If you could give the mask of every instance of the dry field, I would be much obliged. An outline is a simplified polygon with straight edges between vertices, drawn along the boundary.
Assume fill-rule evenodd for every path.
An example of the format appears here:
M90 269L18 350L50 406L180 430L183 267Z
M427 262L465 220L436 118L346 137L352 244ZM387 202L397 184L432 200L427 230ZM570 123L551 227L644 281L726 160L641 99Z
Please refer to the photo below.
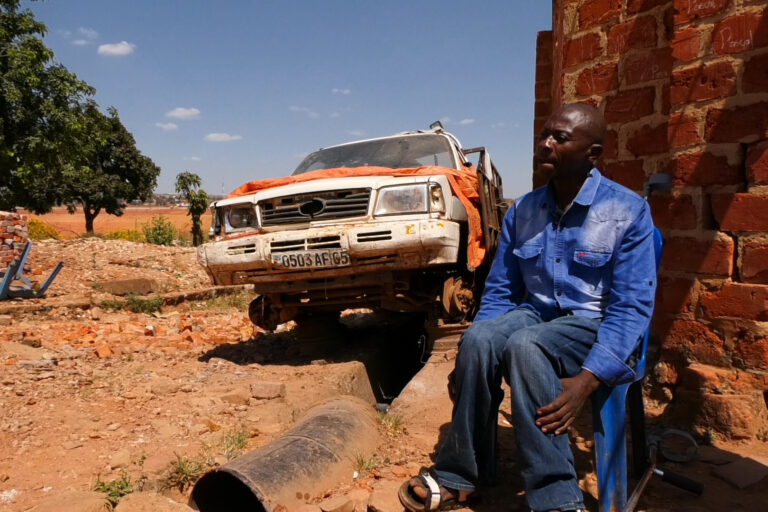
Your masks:
M94 221L94 230L96 234L104 234L118 230L135 230L141 232L142 226L148 223L153 216L163 216L171 222L181 235L189 234L191 227L191 221L186 208L133 206L126 208L122 216L109 215L103 212L98 215ZM19 212L28 215L32 218L36 218L57 229L61 236L65 238L73 238L85 234L85 220L82 210L78 209L76 213L70 215L64 207L55 209L50 213L43 215L35 215L23 210ZM203 232L206 233L210 227L211 219L210 214L206 213L203 217Z

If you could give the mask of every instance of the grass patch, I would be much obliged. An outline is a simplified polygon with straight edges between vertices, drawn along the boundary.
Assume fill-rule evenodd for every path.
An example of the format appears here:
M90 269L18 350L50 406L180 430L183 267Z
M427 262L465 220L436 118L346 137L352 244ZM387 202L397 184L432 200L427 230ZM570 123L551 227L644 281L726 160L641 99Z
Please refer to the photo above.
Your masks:
M145 240L149 243L157 245L163 245L170 246L178 236L177 230L169 220L163 216L153 216L150 221L142 226L142 230L144 235Z
M128 294L126 297L127 302L126 307L129 311L136 313L146 313L161 312L163 304L163 297L157 297L150 299L142 299L132 294Z
M166 489L175 488L182 492L196 483L199 478L203 476L207 470L207 464L203 461L199 459L182 457L175 453L176 461L172 462L161 482L161 487Z
M35 240L51 239L60 240L61 237L56 228L36 218L30 218L28 224L28 235L30 239Z
M122 310L125 306L124 302L110 299L101 301L99 305L102 309L107 310L117 311Z
M381 466L381 462L375 453L370 457L366 457L363 453L359 453L355 455L354 464L355 469L360 473L369 473L377 469Z
M403 417L395 413L392 414L380 412L378 416L379 423L387 435L393 437L398 434L403 430Z
M141 490L141 486L131 480L126 471L122 471L120 478L109 481L104 481L98 476L93 488L94 491L104 493L108 502L110 503L111 507L115 507L124 496L133 492Z
M213 298L206 300L205 305L206 309L210 309L220 311L231 309L234 309L238 311L246 311L253 297L253 292L240 291L235 293L217 296Z
M103 238L109 240L124 240L132 242L140 243L145 242L145 238L143 234L137 230L127 229L121 229L117 230L111 231L103 235Z
M248 435L245 431L240 430L228 433L222 438L221 443L222 453L227 460L230 460L236 457L242 453L247 445Z

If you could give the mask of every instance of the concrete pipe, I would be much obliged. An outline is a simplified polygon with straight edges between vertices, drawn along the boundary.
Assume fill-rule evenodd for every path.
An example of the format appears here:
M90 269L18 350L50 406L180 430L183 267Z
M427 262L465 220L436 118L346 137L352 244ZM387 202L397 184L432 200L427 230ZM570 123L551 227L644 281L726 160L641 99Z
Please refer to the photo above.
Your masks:
M203 476L193 488L191 499L201 512L247 512L294 510L322 491L334 486L353 475L355 456L372 454L379 442L375 411L371 405L353 397L341 397L312 408L301 421L283 436L264 446L246 454Z

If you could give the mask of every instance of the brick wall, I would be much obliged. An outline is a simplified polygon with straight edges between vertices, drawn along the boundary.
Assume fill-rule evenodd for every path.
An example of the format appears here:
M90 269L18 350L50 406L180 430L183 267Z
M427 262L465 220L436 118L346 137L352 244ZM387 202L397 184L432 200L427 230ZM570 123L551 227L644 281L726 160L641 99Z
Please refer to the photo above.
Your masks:
M701 432L710 431L736 437L749 437L768 431L768 157L768 7L764 0L553 0L553 31L538 34L535 127L537 133L553 106L573 102L590 103L603 111L609 127L602 167L606 175L639 192L645 179L655 173L670 173L674 178L674 190L650 198L654 219L666 239L653 331L661 343L654 356L659 360L651 374L652 396L662 400L669 420Z
M28 219L26 215L22 215L15 213L0 211L0 271L6 269L11 261L20 254L23 245L28 239Z

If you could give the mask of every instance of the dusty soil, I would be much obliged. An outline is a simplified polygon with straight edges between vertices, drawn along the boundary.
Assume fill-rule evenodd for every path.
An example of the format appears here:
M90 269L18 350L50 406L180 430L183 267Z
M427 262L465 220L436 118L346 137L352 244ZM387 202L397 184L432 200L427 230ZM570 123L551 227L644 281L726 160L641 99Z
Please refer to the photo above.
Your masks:
M28 262L33 279L42 280L59 259L65 265L43 299L0 301L0 498L0 511L28 511L70 490L91 490L99 483L130 482L134 489L163 493L180 503L187 503L194 473L217 467L241 453L267 444L289 428L311 407L333 396L351 393L371 400L371 389L361 376L375 374L373 389L380 401L397 393L399 386L387 381L386 374L414 358L396 339L415 344L414 323L385 323L362 312L347 312L347 329L286 325L277 333L254 332L244 313L252 295L244 290L214 289L194 259L194 249L80 238L72 240L36 242ZM303 510L316 511L331 498L349 499L357 510L398 511L396 491L400 483L423 466L429 466L451 414L444 379L452 364L451 352L434 355L420 378L414 381L379 426L380 446L372 453L358 455L339 485L306 495ZM756 440L745 442L720 442L702 448L700 460L686 464L664 462L664 466L705 483L705 494L700 499L653 478L640 503L640 510L710 511L721 510L747 511L768 510L768 478L741 490L713 474L713 468L740 457L768 457L768 443ZM482 491L482 500L471 511L527 510L515 462L513 436L507 404L499 414L500 485ZM156 283L156 292L144 298L165 297L161 312L132 313L125 299L105 292L110 282L143 277ZM590 510L596 510L589 423L585 421L572 432L580 476ZM255 398L252 386L283 384L285 389L273 398Z

